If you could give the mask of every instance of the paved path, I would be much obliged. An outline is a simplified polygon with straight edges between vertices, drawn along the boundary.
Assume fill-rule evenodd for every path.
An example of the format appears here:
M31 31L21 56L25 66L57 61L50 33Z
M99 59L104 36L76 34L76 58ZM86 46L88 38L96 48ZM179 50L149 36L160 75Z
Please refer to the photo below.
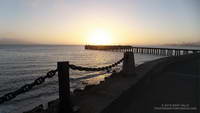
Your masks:
M116 100L110 108L103 111L103 113L200 113L199 107L200 97L200 57L199 59L188 61L181 62L168 66L163 72L158 74L159 75L151 75L157 77L152 78L152 81L148 83L141 85L133 90L130 91L122 97L123 99Z

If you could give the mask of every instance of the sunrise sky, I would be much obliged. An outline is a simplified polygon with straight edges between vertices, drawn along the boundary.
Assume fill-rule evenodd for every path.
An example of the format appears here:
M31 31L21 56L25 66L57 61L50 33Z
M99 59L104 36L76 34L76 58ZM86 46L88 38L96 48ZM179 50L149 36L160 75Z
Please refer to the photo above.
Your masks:
M200 42L200 31L199 33L200 25L200 0L0 0L0 40L21 40L41 44L164 44L175 43Z

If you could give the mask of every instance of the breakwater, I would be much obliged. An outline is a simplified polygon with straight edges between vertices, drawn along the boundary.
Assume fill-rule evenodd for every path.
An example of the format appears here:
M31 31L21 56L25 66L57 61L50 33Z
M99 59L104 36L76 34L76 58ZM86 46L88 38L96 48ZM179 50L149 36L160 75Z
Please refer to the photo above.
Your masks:
M194 53L192 54L199 53L200 53L200 50L194 49L183 49L167 48L161 48L145 47L141 47L125 46L121 46L115 45L117 46L113 46L105 45L107 46L97 45L85 45L85 49L92 50L100 50L109 51L126 52L130 52L144 54L160 55L163 56L177 56L189 54Z

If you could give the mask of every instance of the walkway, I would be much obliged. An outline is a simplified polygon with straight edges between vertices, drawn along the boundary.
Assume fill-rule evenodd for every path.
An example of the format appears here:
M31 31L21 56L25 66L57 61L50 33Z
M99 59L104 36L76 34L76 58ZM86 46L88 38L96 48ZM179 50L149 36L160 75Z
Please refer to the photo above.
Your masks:
M104 109L103 113L200 113L199 109L200 96L199 98L200 92L200 58L198 58L198 59L180 62L169 66L162 71L162 73L150 75L154 76L150 82L140 85L136 87L133 86L127 93L123 94L119 99L114 101L110 106L105 109Z

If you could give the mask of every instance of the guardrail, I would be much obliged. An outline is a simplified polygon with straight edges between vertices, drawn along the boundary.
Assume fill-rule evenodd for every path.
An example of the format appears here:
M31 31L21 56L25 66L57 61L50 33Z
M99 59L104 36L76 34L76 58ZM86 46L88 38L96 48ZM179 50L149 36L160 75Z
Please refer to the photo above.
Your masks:
M135 75L135 69L134 54L131 52L126 52L125 54L124 52L124 57L118 61L112 64L107 66L94 68L79 66L72 64L71 65L68 61L60 62L57 63L57 69L47 72L46 76L42 76L36 79L36 80L29 84L27 84L18 89L17 90L6 94L1 97L0 98L0 104L2 104L15 98L19 95L21 94L29 91L34 87L43 83L44 83L47 78L51 78L54 77L58 72L59 90L59 113L69 113L73 112L72 105L70 99L70 84L69 73L70 69L74 70L85 71L104 71L109 70L123 62L123 67L122 71L124 75Z

